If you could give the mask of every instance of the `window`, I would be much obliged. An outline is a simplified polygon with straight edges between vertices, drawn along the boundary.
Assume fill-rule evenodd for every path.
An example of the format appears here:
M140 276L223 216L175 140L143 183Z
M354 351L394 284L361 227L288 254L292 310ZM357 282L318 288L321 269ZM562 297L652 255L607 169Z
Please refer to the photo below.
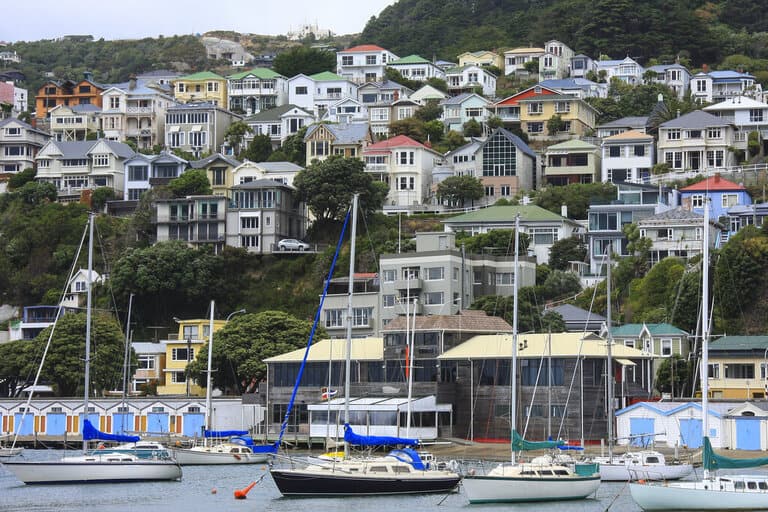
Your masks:
M190 347L189 349L185 348L172 348L172 361L192 361L194 358L194 348Z
M657 230L657 240L673 240L673 232L672 228L662 228Z
M646 152L646 147L643 145L635 145L634 148L634 156L641 157L645 156Z
M754 373L755 368L754 364L737 364L732 363L728 364L725 364L725 379L754 379Z
M721 129L719 128L709 128L707 131L707 137L709 138L716 139L720 139L721 137Z
M382 296L382 307L387 308L391 308L395 306L395 295L391 294L386 294Z
M762 362L761 364L760 362L760 380L764 380L768 379L768 374L767 369L768 371L768 365L766 362Z
M426 280L444 280L444 267L431 267L425 269L426 275Z
M342 56L341 61L342 59L342 66L352 66L353 64L353 56Z
M109 155L107 154L98 154L93 156L93 163L94 167L105 167L109 166Z
M110 109L119 109L120 107L120 97L110 97Z
M241 229L258 229L258 217L241 217Z
M665 154L665 161L671 168L678 169L682 169L683 165L682 162L683 160L681 151L666 151Z
M370 318L372 309L367 307L359 307L357 308L353 308L352 315L353 326L358 327L370 327Z
M495 284L498 286L505 286L509 285L510 286L514 284L514 274L511 272L499 272L495 274Z
M328 327L343 327L344 323L343 321L344 311L343 309L332 309L325 312L326 319L325 326Z
M691 201L693 209L694 208L703 208L704 202L704 195L700 194L696 194L691 196Z
M396 275L397 273L395 269L386 269L382 271L383 277L383 282L394 282L396 279Z
M542 102L535 102L527 104L527 110L528 114L541 114L543 111L543 106Z
M672 354L672 341L673 340L664 338L660 340L661 342L661 355L664 356L671 356Z
M671 129L667 131L667 140L680 140L681 138L681 131L678 129Z
M186 377L185 372L181 371L172 371L174 372L170 372L171 382L177 384L182 384L186 382Z
M485 196L494 196L494 187L492 186L484 186Z
M400 165L414 165L415 157L415 153L412 151L403 151L397 153L397 159Z
M375 55L367 55L366 58L366 65L376 65L377 63L377 56Z
M540 122L529 122L528 125L528 133L536 134L537 133L543 133L543 131L544 123Z
M609 149L609 157L613 158L617 158L622 156L621 153L622 153L621 149L623 149L619 146L610 146Z
M480 270L474 270L473 273L473 284L478 285L478 284L482 284L482 271Z
M534 245L551 245L555 243L558 239L558 232L557 228L533 228L529 231Z
M220 186L225 184L225 174L226 170L222 168L214 168L211 169L213 180L212 185L216 186Z
M91 87L88 85L81 85L79 88L79 93L90 93L91 91Z
M711 379L720 379L720 364L718 363L709 363L708 366L708 377Z
M570 112L570 103L566 101L557 101L559 102L555 102L555 112L558 113L566 113Z
M729 208L738 205L738 194L722 194L722 208Z
M511 196L511 186L507 185L501 185L500 188L500 195L503 196Z
M402 267L402 279L407 280L419 279L420 267Z
M155 370L155 362L156 360L154 356L146 355L138 355L138 369L143 370Z
M445 302L443 302L444 292L426 292L425 295L425 305L441 305Z
M750 122L763 122L763 109L750 109Z
M295 94L298 95L306 95L308 94L308 90L306 86L297 86L295 90Z
M594 212L589 214L589 230L593 231L602 230L610 230L614 231L618 229L618 224L617 213L600 213Z
M700 139L702 136L702 131L700 130L689 130L688 133L688 137L686 138L693 139Z
M710 167L722 167L724 158L724 150L707 150L707 165Z

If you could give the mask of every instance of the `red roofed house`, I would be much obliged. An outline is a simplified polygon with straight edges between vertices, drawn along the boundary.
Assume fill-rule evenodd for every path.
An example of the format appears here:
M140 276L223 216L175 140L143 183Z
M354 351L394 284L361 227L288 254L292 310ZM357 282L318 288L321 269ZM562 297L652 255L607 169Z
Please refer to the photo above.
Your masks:
M710 198L710 218L716 220L727 215L730 208L752 204L752 199L746 188L742 185L721 177L719 173L714 176L680 189L681 204L683 208L703 215L705 197Z
M376 45L360 45L337 52L337 74L351 81L359 84L371 82L381 82L385 80L385 69L389 63L400 58L391 52Z
M420 206L429 203L431 191L432 170L440 160L441 154L405 135L399 135L392 138L369 145L363 150L363 155L366 166L366 172L370 173L378 180L388 184L390 189L384 205L384 211L418 211Z
M562 94L560 91L540 85L535 85L518 93L503 99L496 103L488 107L492 112L504 122L505 127L509 128L514 125L520 126L521 119L520 116L520 101L543 95L558 95Z

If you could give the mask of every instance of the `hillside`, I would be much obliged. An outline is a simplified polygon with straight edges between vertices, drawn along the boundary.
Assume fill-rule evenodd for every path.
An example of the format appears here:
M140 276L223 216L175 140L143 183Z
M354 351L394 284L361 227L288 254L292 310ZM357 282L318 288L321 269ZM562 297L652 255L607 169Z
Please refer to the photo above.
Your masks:
M603 54L615 59L630 55L642 64L652 57L672 60L678 55L689 58L694 66L716 63L729 54L744 53L753 58L765 58L768 48L736 43L751 33L768 31L768 17L759 3L746 0L707 1L703 0L683 0L672 2L665 0L448 0L441 2L426 0L400 0L369 21L358 41L378 44L401 56L412 54L451 60L464 51L511 48L517 46L540 46L552 39L563 41L577 52L596 57Z

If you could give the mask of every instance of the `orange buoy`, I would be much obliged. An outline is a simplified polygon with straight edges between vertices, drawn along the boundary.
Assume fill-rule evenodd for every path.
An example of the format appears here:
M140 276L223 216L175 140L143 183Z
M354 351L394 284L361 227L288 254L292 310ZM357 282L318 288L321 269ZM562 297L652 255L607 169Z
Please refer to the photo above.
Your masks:
M212 487L211 494L217 494L217 488L214 487L213 489Z
M234 495L235 499L246 499L247 495L247 494L256 484L255 480L254 482L250 483L248 486L243 489L239 489L234 491Z

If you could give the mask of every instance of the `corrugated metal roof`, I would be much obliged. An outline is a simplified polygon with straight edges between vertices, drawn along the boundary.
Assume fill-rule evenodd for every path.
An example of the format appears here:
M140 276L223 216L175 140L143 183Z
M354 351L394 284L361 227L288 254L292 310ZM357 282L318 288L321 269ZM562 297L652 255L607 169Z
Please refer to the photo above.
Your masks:
M342 361L346 361L346 339L325 339L315 343L310 347L307 362L313 362ZM351 359L357 361L382 361L384 357L384 350L383 338L356 338L352 339ZM265 359L264 363L286 363L299 362L303 360L306 348L303 348Z

